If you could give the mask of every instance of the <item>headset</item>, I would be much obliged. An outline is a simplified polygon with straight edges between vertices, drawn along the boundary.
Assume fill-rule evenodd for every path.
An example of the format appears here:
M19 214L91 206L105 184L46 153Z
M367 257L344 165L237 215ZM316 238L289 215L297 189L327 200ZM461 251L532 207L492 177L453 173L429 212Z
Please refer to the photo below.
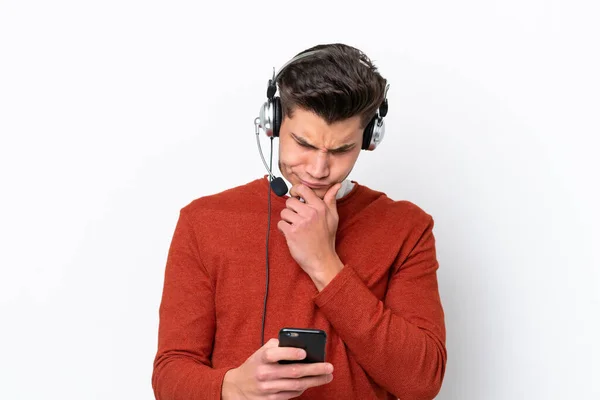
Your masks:
M268 81L267 96L267 100L261 107L258 119L258 126L263 129L268 137L279 137L279 132L282 122L283 116L280 98L275 95L277 88L277 80L286 68L297 61L321 52L326 53L326 50L322 49L305 52L293 58L281 67L276 76L274 68L273 70L273 77ZM365 128L363 134L363 140L361 149L372 151L380 144L384 137L385 133L385 124L383 119L387 114L388 110L387 93L389 87L389 83L385 88L384 99L376 114ZM361 63L366 65L361 59Z
M279 136L283 116L280 98L276 96L278 79L288 66L300 60L318 53L327 53L326 48L303 53L293 58L283 65L276 75L273 67L273 77L268 81L267 94L267 100L260 108L259 116L254 119L255 133L260 155L270 177L268 201L268 218L266 238L266 287L263 308L262 325L261 348L264 344L264 334L269 282L269 238L271 222L271 190L281 197L288 192L287 186L281 177L275 177L272 173L273 139ZM390 87L387 83L384 93L384 99L377 112L364 129L361 150L374 151L383 140L385 133L385 125L384 118L387 114L388 110L387 92ZM264 158L260 144L259 134L261 128L271 140L270 162L268 166ZM359 61L366 67L370 67L361 60Z

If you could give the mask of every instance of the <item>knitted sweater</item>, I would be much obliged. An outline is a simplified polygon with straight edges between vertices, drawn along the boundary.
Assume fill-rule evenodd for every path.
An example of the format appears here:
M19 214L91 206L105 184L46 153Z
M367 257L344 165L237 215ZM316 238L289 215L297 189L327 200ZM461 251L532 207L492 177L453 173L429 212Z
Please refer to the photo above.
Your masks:
M321 292L291 256L284 237L276 227L287 197L279 197L271 193L271 226L269 246L269 288L265 326L265 342L276 337L281 327L318 328L327 333L326 360L334 365L333 381L325 385L307 389L299 399L432 399L440 390L446 363L444 314L440 299L436 274L438 267L436 256L432 217L411 202L391 200L384 194L352 181L355 185L348 194L337 201L339 223L336 238L336 252L345 266ZM167 257L164 284L159 314L158 348L154 362L152 384L157 400L220 400L223 377L228 370L239 366L261 346L261 326L266 279L265 252L269 184L266 176L241 186L195 200L181 209Z

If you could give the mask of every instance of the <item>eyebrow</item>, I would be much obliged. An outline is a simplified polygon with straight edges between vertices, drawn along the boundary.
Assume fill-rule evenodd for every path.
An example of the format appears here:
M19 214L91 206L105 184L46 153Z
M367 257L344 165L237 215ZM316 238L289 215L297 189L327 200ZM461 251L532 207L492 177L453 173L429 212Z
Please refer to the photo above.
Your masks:
M340 152L348 150L354 147L355 147L356 143L351 143L349 144L345 144L337 148L333 149L326 149L330 152ZM299 143L307 147L308 147L319 150L317 149L319 148L309 143L304 139L295 135L294 133L291 133L291 136Z

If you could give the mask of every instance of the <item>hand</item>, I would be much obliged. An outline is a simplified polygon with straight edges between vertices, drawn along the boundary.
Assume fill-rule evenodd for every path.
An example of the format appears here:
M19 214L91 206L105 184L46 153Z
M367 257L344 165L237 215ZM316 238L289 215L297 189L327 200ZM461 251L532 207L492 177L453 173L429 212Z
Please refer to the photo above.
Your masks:
M300 360L306 358L305 350L289 347L278 347L279 341L275 339L271 339L262 347L253 354L239 367L228 371L224 378L222 389L222 400L253 400L258 399L285 400L299 396L308 388L323 385L330 382L332 378L333 366L328 363L321 363L303 364L299 363L287 364L279 364L278 360Z
M331 264L338 259L335 247L336 234L339 220L335 196L342 185L338 183L329 188L322 200L308 187L301 184L293 186L290 191L291 197L286 202L286 207L280 214L282 219L278 222L277 227L285 236L291 255L304 271L313 278L323 272L321 269L324 265ZM299 196L306 200L304 204L293 196Z

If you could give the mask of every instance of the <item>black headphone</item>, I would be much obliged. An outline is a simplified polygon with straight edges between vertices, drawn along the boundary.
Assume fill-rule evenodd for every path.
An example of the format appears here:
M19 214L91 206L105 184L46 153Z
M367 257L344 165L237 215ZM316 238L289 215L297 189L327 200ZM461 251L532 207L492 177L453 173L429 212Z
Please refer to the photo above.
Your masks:
M268 81L267 96L267 101L262 105L257 121L260 128L262 128L268 137L279 137L279 133L283 117L281 104L279 96L275 96L277 89L277 80L286 67L296 61L320 52L325 52L325 50L314 50L299 55L288 61L275 76L275 69L273 69L273 77ZM389 83L385 88L384 99L378 110L377 114L370 121L365 128L363 134L362 150L374 150L381 142L385 134L385 123L383 119L386 115L388 110L387 92L389 87Z

